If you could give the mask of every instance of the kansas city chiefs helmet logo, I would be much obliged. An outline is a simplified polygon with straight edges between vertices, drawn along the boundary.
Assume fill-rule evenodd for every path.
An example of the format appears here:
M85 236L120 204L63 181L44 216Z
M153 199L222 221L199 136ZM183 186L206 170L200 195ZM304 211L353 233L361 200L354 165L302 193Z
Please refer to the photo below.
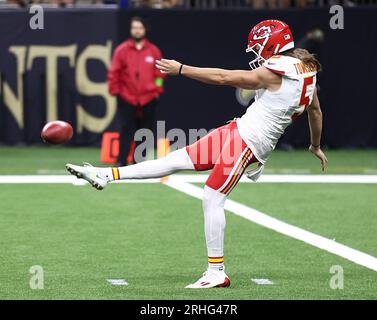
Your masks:
M268 37L271 33L271 27L269 26L263 26L254 32L254 35L253 40L259 40Z

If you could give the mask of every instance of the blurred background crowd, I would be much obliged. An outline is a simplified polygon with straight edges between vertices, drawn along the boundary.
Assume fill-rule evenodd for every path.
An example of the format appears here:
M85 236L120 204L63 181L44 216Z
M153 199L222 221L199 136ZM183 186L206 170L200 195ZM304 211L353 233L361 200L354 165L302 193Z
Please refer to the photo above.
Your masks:
M47 7L68 7L97 6L101 7L106 6L117 6L124 7L164 9L175 8L190 8L205 9L228 8L253 8L257 9L270 8L272 9L277 8L302 7L311 6L325 6L335 4L340 4L346 6L353 6L377 4L377 0L0 0L0 8L14 8L27 6L31 4L41 4Z

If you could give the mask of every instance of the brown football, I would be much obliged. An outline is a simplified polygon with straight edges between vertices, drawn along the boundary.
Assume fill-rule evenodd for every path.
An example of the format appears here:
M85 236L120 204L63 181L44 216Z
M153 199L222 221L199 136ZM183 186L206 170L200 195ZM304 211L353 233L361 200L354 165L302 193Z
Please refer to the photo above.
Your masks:
M63 144L67 142L71 139L73 134L73 130L72 126L68 123L64 121L51 121L46 124L43 128L41 133L41 137L43 141L51 144Z

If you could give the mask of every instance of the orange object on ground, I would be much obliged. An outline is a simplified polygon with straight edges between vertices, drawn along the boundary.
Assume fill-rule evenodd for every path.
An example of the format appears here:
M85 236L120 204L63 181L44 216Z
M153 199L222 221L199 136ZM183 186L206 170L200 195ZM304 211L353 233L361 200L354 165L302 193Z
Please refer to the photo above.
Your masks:
M136 148L136 144L135 141L132 141L129 153L127 157L127 164L134 164L134 153Z
M111 164L113 164L117 162L117 158L119 153L119 133L117 132L104 132L102 137L101 152L101 162Z
M101 163L112 164L116 163L119 153L119 132L104 132L102 137L101 150ZM131 165L134 161L134 152L136 148L136 144L134 140L131 145L130 151L127 158L127 163Z

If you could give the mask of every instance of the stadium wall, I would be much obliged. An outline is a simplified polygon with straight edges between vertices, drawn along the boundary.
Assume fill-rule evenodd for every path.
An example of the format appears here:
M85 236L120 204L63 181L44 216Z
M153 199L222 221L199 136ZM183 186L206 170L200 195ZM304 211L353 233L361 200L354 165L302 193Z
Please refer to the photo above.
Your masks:
M326 8L315 9L293 9L281 11L223 10L209 11L161 10L71 9L45 10L44 30L32 30L29 26L30 14L23 10L0 11L0 142L7 144L31 144L40 143L40 130L47 120L61 119L71 122L76 132L71 144L76 145L89 145L98 144L103 130L116 130L116 100L107 94L106 73L115 46L128 37L128 24L131 16L138 15L145 17L150 25L150 39L161 48L165 57L172 58L188 64L229 68L247 68L249 59L245 52L246 40L250 26L265 18L279 18L290 24L297 39L301 39L310 28L319 26L325 31L325 39L320 54L324 70L319 77L320 95L324 116L324 130L323 143L333 148L346 147L377 147L377 107L375 75L377 71L375 36L377 32L377 26L374 21L377 13L377 8L346 8L344 30L333 30L328 26L331 15ZM166 129L181 128L186 132L191 128L203 128L210 129L244 113L245 108L236 101L234 88L204 85L189 79L171 77L166 82L166 91L160 99L157 115L158 120L166 120ZM307 117L303 115L287 131L281 142L297 147L306 147L310 141L307 126Z

